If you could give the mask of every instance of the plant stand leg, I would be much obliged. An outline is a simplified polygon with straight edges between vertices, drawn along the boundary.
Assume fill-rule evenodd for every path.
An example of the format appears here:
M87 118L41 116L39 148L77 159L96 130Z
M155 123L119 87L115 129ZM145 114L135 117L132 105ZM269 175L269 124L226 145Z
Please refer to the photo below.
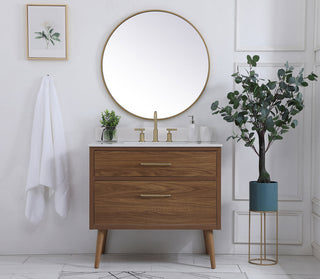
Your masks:
M103 248L104 240L106 237L106 230L98 230L97 235L96 251L95 260L95 268L99 268L100 261L101 255Z
M214 244L213 231L211 230L205 230L205 236L208 250L210 257L211 268L214 269L216 268L215 257Z

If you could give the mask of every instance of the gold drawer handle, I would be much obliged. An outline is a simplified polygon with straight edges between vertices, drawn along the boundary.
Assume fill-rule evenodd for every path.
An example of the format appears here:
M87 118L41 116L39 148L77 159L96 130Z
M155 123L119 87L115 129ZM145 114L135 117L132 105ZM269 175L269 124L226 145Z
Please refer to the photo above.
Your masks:
M173 164L169 163L140 163L141 166L170 166Z
M161 198L170 197L173 195L169 194L140 194L140 197L143 198L151 198L155 197L156 198Z

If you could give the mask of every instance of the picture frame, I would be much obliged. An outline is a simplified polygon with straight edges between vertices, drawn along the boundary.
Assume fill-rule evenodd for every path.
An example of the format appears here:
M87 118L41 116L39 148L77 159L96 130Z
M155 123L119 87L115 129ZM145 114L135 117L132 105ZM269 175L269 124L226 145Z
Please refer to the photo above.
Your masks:
M67 5L39 4L26 4L27 34L27 59L40 60L68 60L67 25Z

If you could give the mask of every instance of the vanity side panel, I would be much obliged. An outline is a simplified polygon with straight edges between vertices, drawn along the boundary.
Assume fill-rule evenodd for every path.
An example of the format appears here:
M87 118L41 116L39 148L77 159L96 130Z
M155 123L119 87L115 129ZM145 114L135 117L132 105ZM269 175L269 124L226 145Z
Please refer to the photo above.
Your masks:
M217 230L221 230L221 148L215 148L217 156L216 158L217 162L216 167L216 178L217 176L216 185L216 211L217 215L216 219L217 221L215 229Z
M95 220L94 211L94 180L95 160L94 156L95 152L95 149L97 148L91 147L90 146L89 153L89 162L90 166L89 167L90 171L89 178L89 228L91 229L95 229L94 224L94 218Z

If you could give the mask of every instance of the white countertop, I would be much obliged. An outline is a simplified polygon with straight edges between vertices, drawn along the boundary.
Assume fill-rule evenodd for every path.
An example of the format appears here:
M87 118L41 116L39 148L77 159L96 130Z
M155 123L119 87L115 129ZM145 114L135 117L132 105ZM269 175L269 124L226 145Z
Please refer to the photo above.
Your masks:
M131 142L127 141L129 142L96 142L89 144L89 147L222 147L222 143L212 142L191 142L187 141L165 142Z

